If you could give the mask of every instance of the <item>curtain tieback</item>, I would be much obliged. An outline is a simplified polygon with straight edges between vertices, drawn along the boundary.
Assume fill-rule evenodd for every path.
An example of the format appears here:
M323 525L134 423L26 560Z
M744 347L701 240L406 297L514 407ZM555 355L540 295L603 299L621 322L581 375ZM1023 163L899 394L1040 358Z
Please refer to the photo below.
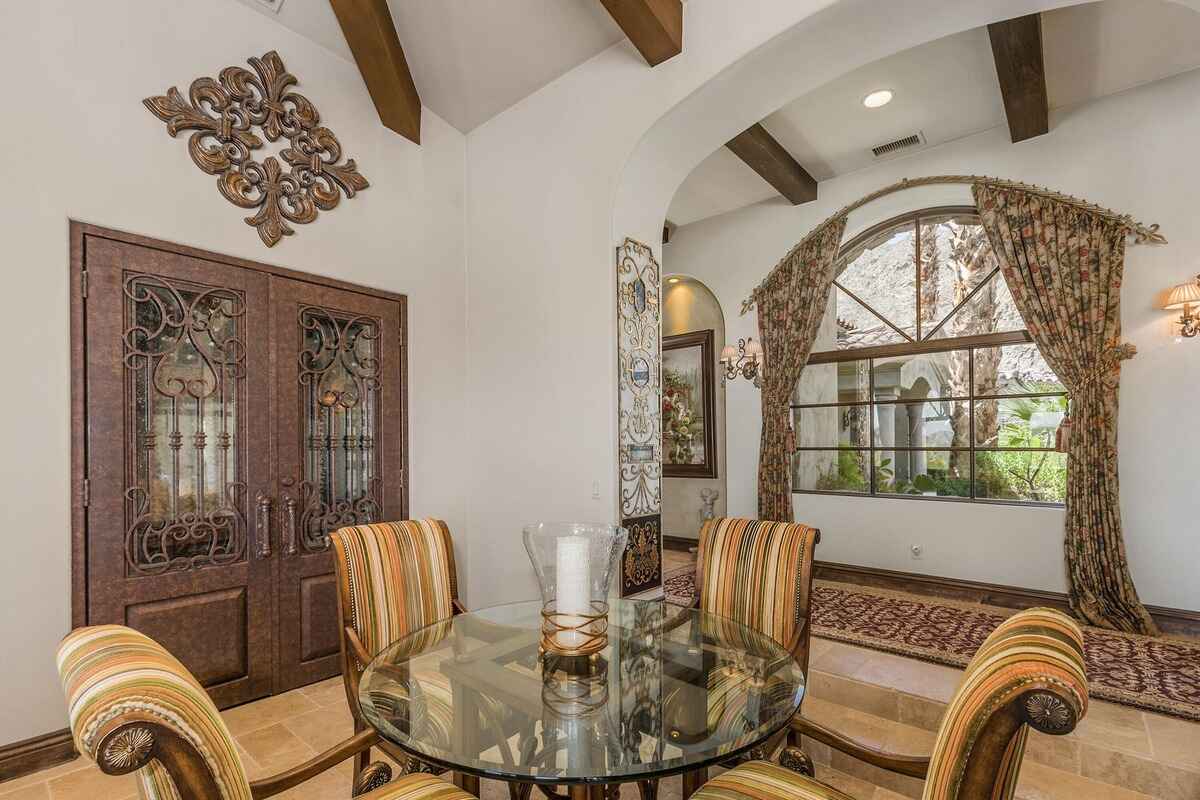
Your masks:
M1136 346L1130 343L1115 343L1107 347L1101 357L1097 366L1086 373L1072 388L1070 406L1074 406L1077 395L1098 385L1108 376L1119 370L1121 361L1133 358L1137 354ZM1069 408L1067 414L1061 422L1055 436L1055 449L1059 452L1068 452L1072 425Z
M1103 381L1106 377L1119 370L1121 361L1131 359L1137 354L1136 346L1130 343L1110 344L1102 354L1097 365L1083 376L1070 390L1073 396L1086 390Z

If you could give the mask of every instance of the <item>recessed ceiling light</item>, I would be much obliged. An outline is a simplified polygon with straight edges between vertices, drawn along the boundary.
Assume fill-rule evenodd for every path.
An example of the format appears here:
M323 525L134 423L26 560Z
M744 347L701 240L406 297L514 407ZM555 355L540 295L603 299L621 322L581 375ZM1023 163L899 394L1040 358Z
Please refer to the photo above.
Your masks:
M862 99L863 105L869 108L878 108L883 106L890 102L893 98L893 92L885 89L872 92Z

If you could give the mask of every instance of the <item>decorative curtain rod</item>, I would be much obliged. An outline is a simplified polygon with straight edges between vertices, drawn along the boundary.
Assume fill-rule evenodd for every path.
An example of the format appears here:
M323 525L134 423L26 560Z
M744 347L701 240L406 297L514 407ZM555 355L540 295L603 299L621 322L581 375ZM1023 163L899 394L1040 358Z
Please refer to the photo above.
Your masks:
M1002 189L1015 189L1064 203L1096 214L1121 224L1135 239L1135 243L1166 244L1167 240L1159 231L1159 224L1146 225L1125 214L1043 187L995 177L970 175L941 175L916 178L907 178L877 190L847 205L823 221L790 250L742 303L740 315L744 316L754 305L756 296L768 282L776 269L810 238L829 224L874 201L890 194L920 186L946 184L981 184Z

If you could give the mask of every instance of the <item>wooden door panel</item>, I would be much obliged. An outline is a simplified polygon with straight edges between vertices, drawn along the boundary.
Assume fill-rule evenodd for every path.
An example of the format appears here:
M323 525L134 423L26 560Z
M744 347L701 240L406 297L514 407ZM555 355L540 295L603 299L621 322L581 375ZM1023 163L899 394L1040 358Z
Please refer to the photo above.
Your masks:
M231 588L126 605L126 624L146 634L157 641L183 662L197 665L192 673L203 686L216 686L249 677L249 661L247 647L250 637L248 629L249 619L246 586L236 586Z
M281 551L278 567L279 653L280 691L336 674L339 668L334 567L326 534L342 526L404 517L404 489L403 314L401 305L393 300L281 278L271 279L275 320L276 442Z
M269 315L267 278L259 273L152 247L89 235L83 240L89 290L85 302L86 331L87 461L90 501L87 507L88 624L126 623L158 639L200 677L218 702L227 706L269 693L272 685L273 565L255 557L254 537L271 534L255 527L254 496L270 487L270 443L252 433L263 430L269 417Z
M340 642L336 614L329 614L330 607L336 610L337 594L337 583L335 574L326 573L300 579L298 605L300 617L300 662L306 663L339 654Z

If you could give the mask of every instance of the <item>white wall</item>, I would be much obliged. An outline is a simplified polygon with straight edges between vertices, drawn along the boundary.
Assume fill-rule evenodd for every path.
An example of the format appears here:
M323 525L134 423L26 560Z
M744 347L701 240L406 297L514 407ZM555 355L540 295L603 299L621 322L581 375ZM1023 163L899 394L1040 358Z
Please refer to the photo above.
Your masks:
M690 0L685 6L685 52L650 70L628 41L615 45L468 134L468 416L465 435L472 449L468 467L472 498L469 511L471 574L467 592L475 605L536 597L532 569L520 544L521 526L531 521L549 519L616 520L616 457L615 246L629 230L612 229L613 206L623 166L643 134L670 108L720 71L779 32L828 4L828 0L756 0L756 14L724 0ZM659 214L654 235L640 237L658 252L663 220Z
M68 218L407 293L409 299L411 484L412 513L444 516L456 532L465 526L466 488L462 485L465 349L465 271L463 241L465 142L463 136L426 110L420 148L383 128L354 65L231 0L103 0L41 0L35 3L5 3L0 20L0 62L5 123L0 129L4 191L0 198L0 226L4 242L6 366L11 385L0 401L0 506L4 524L4 557L0 562L0 639L4 645L0 724L0 744L63 728L66 715L52 657L70 626L69 593ZM275 48L372 186L268 251L242 217L248 214L218 196L213 178L200 173L186 153L186 133L174 140L141 104L141 98L210 74ZM459 565L471 566L463 545Z
M1125 535L1134 578L1144 602L1190 609L1200 608L1200 591L1193 575L1200 556L1194 476L1200 464L1200 419L1194 396L1200 381L1200 349L1195 342L1176 343L1168 314L1156 308L1161 292L1200 271L1200 229L1194 223L1200 164L1192 149L1200 136L1200 71L1195 71L1057 114L1049 135L1014 145L1003 127L822 183L817 202L796 207L772 201L679 228L672 237L666 269L681 263L716 292L724 308L733 310L790 247L837 208L877 188L906 177L940 174L989 174L1053 187L1163 226L1169 246L1129 246L1122 296L1125 338L1138 346L1139 356L1124 365L1121 395L1120 460ZM795 495L796 518L823 529L819 557L824 560L1064 591L1062 511L1052 509L807 495ZM760 416L758 393L746 384L728 390L728 444L730 513L754 515ZM971 203L969 187L932 187L894 195L852 214L846 236L903 211L947 203ZM730 339L754 332L755 312L743 317L727 314ZM907 550L912 543L924 544L924 558L913 561Z

